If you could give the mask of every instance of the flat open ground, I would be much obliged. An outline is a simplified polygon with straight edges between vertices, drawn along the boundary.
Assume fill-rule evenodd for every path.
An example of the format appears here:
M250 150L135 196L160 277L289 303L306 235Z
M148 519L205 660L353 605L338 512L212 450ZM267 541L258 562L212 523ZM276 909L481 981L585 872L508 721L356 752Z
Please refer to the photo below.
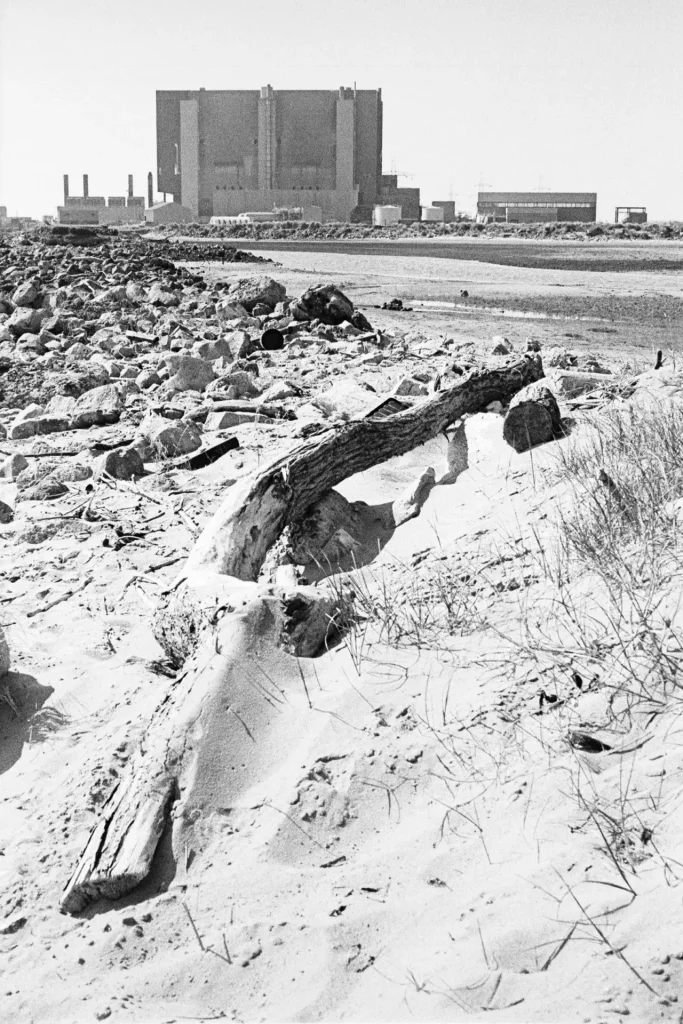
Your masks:
M251 243L245 247L281 264L271 270L295 294L320 280L337 281L374 324L440 333L464 333L483 340L500 333L517 343L529 338L611 358L650 360L657 348L678 356L683 335L683 244L658 242L581 244L505 241L468 242L429 240L422 242L279 242ZM206 266L207 274L227 279L260 274L263 268ZM413 312L390 313L373 308L396 296L414 307ZM418 306L418 302L441 303L441 308ZM546 266L555 262L563 265L557 269Z

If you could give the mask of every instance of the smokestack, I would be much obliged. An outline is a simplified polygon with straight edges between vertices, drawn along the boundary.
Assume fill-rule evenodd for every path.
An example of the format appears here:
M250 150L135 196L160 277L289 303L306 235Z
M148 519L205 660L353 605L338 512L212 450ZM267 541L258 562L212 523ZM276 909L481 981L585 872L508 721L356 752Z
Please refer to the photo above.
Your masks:
M66 202L69 197L69 177L67 173L63 175L64 199L64 204L66 207Z
M83 197L87 199L89 194L88 187L88 175L84 173L83 178Z
M133 187L133 175L129 173L128 178L128 198L132 198L134 194Z
M152 208L153 202L153 176L152 172L148 172L148 207Z

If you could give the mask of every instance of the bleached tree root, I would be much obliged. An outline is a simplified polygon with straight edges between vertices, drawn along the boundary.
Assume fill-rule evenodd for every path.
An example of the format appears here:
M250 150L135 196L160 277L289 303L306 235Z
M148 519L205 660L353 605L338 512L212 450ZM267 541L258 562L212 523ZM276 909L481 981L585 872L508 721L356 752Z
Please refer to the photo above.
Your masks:
M507 402L518 390L544 376L540 356L530 354L496 367L473 371L452 387L441 391L408 409L383 419L356 420L304 442L234 488L204 530L190 554L186 568L188 572L205 565L216 572L247 580L256 578L268 550L288 524L297 519L329 490L345 479L423 444L440 433L461 416L480 411L493 401Z
M176 663L184 667L155 712L127 772L108 799L62 896L61 910L75 914L97 898L119 898L148 876L157 845L169 821L173 820L172 845L177 858L192 835L195 819L208 816L226 800L231 785L226 762L237 743L258 741L259 722L264 727L283 693L262 668L269 658L286 658L283 648L299 656L310 656L326 644L337 615L345 615L340 588L271 586L255 583L267 551L285 529L341 480L424 443L464 414L479 411L494 400L505 401L544 373L538 356L528 356L504 365L473 372L454 386L403 412L381 420L359 420L305 442L235 487L208 525L192 550L184 571L155 617L155 635ZM419 505L421 495L415 492L406 515Z

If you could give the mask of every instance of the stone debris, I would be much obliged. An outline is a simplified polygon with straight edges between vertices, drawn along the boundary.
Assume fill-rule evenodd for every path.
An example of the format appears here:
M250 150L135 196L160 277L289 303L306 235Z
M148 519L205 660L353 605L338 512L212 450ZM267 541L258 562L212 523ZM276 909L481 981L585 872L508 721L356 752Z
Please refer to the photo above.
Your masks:
M499 360L514 354L509 340L499 335L483 343L474 338L432 338L413 327L403 330L397 318L388 329L377 330L336 284L318 284L293 297L278 279L264 274L221 280L220 264L269 262L225 245L169 239L155 243L136 233L121 235L105 229L58 228L0 245L0 435L5 439L0 479L9 488L1 516L18 537L39 537L68 529L51 511L44 527L23 521L33 503L86 504L82 516L94 517L91 504L103 490L152 478L159 489L170 485L167 472L194 472L226 456L240 469L240 448L262 459L282 445L354 419L396 414L454 382L489 358ZM547 388L563 406L614 380L596 361L559 347L543 350L548 366ZM354 550L353 530L341 526L326 542L341 553ZM395 518L401 522L420 501L408 494ZM401 300L391 300L384 307L401 313ZM198 272L197 263L206 263L212 271Z

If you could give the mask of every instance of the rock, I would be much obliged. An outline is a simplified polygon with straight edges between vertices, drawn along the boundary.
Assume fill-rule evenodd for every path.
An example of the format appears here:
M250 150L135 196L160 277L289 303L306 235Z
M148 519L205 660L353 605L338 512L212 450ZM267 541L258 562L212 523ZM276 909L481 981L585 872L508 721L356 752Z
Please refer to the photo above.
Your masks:
M14 337L20 337L22 334L29 333L37 334L45 317L45 311L41 309L35 309L28 307L17 307L5 323L5 327L9 330Z
M145 471L142 459L137 449L131 446L126 448L116 449L108 452L96 459L93 469L95 478L99 479L105 474L120 480L128 480L143 476Z
M5 525L13 521L14 516L13 509L9 505L2 501L0 501L0 524ZM1 670L1 660L0 662L0 668ZM2 674L0 670L0 676Z
M286 295L285 287L271 278L265 277L250 279L242 279L235 282L227 292L226 298L229 305L240 303L248 312L252 312L255 306L260 305L267 307L269 312L273 310L277 304L285 299Z
M506 442L518 452L523 452L562 435L562 429L560 411L554 396L542 380L533 383L520 390L512 399L503 426L503 436Z
M155 370L151 369L142 370L136 377L135 382L142 391L162 383L161 378Z
M353 303L334 285L317 285L304 292L301 297L290 304L290 311L296 320L310 320L319 319L323 324L337 325L347 320L358 326L353 320L354 314Z
M17 494L17 501L39 501L50 500L60 497L68 492L68 487L63 483L50 475L44 478L37 483L23 491Z
M260 389L255 385L253 375L245 371L238 370L220 377L216 384L223 390L230 388L235 388L234 398L255 397L261 394Z
M429 393L425 385L413 378L403 378L395 388L393 393L396 395L411 396L425 396Z
M264 402L275 402L284 400L301 395L301 389L292 384L286 380L281 381L277 381L264 391L261 397Z
M147 301L152 305L168 307L179 306L180 300L176 294L164 288L159 282L155 282L149 290L147 297Z
M492 343L491 355L508 355L513 351L512 346L507 338L500 336L493 336Z
M212 361L222 358L232 361L233 357L230 342L224 338L213 340L203 340L194 344L192 348L192 354L201 359L208 361Z
M259 414L257 410L249 412L235 411L229 411L209 413L204 425L207 431L212 431L228 429L244 423L255 422L259 420L268 422L270 418Z
M350 322L356 329L362 332L368 332L374 329L363 313L358 310L355 310Z
M246 358L259 347L256 339L252 339L248 333L242 330L233 332L227 339L232 357L234 360Z
M18 307L33 307L39 298L39 291L35 284L31 281L26 281L17 288L12 295L12 302Z
M8 918L6 918L0 922L0 935L9 935L14 934L26 925L28 919L25 914L17 913ZM0 655L0 666L2 664Z
M0 477L8 480L15 481L20 473L29 466L28 460L22 454L15 454L6 458L0 465Z
M61 315L55 314L42 321L42 328L54 335L60 335L64 333L65 329L65 322Z
M178 355L166 355L165 361L172 375L168 381L169 386L178 391L194 390L203 392L214 379L214 372L212 366L202 359L190 356Z
M69 420L61 416L45 414L37 414L27 415L28 410L34 407L30 407L19 414L13 422L8 432L8 437L12 440L23 439L37 435L65 431L69 429Z
M227 321L231 320L240 319L249 314L243 305L237 302L231 303L226 300L222 300L216 303L216 314L219 320Z
M118 422L124 406L118 391L114 385L108 384L88 390L77 398L61 396L55 396L48 404L46 412L54 416L61 417L68 421L71 429L84 429L97 425L103 425Z
M170 421L162 417L152 416L141 424L142 445L136 444L135 446L144 458L148 457L154 461L163 458L173 458L190 453L200 447L202 434L198 426L191 420Z
M38 334L27 332L19 337L16 341L17 349L32 349L39 355L46 353L46 348Z
M547 384L557 397L573 398L577 396L608 385L614 375L601 373L587 373L575 371L566 371L554 369L547 372L545 380Z
M312 404L328 416L335 417L346 420L358 416L362 416L377 399L377 393L351 378L347 378L335 383L333 387L314 396Z
M6 675L10 668L10 663L11 665L9 647L2 627L0 627L0 677ZM5 924L7 923L7 919L5 919Z
M80 482L89 479L94 475L91 466L72 460L60 465L52 474L53 477L61 482Z

